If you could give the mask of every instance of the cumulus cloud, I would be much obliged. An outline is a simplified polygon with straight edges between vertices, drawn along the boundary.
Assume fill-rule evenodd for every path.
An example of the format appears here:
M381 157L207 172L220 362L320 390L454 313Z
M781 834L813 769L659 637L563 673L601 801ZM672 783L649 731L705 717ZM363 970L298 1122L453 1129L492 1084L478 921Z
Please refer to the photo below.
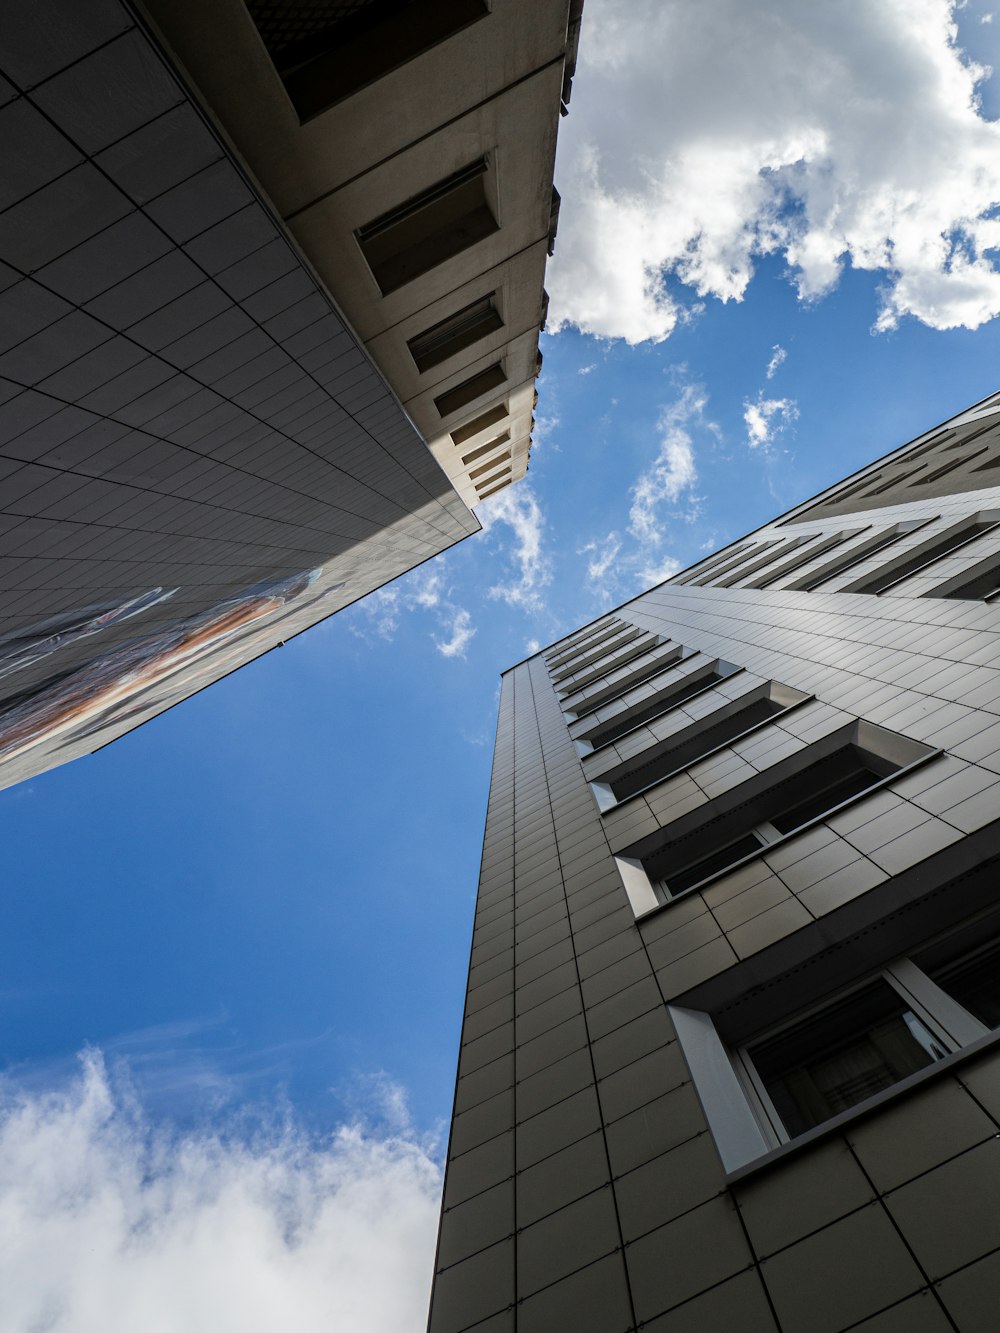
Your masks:
M58 1092L29 1092L7 1082L0 1091L0 1225L5 1239L0 1254L0 1330L10 1333L268 1333L284 1328L299 1333L416 1333L423 1329L433 1257L441 1174L426 1145L405 1125L394 1132L373 1135L361 1121L344 1125L320 1144L287 1122L251 1131L173 1133L151 1124L128 1091L114 1088L97 1053L85 1055L78 1078Z
M694 434L696 430L717 438L718 426L707 417L707 395L702 385L684 381L679 375L680 391L676 399L661 411L657 424L657 448L655 456L643 469L630 490L628 520L623 531L613 530L582 545L576 553L586 557L585 580L590 590L605 607L613 604L628 592L664 581L680 568L680 562L665 550L672 522L693 520L699 513L699 501L693 489L697 480Z
M539 612L545 609L543 591L552 581L552 563L544 542L545 521L541 507L529 482L522 481L487 500L477 511L484 530L495 535L498 525L508 528L513 537L513 548L505 554L513 568L512 576L489 587L488 596L531 612Z
M665 339L700 299L742 300L761 256L782 256L801 300L817 299L834 287L845 265L883 275L875 325L884 330L910 315L935 328L977 327L1000 312L1000 216L1000 123L983 118L977 88L990 71L967 58L958 44L954 0L832 0L820 5L797 0L719 0L700 6L680 0L588 0L572 116L561 129L558 183L565 200L556 255L548 274L554 328L570 323L596 335L636 342Z

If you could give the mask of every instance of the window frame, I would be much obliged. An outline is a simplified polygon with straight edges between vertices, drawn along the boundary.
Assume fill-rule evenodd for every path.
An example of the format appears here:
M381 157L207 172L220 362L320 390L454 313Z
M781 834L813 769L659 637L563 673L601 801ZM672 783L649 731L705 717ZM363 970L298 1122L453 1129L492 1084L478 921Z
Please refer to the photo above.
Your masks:
M924 951L924 945L860 977L791 1015L736 1043L727 1042L710 1013L673 1003L666 1006L686 1060L711 1133L730 1181L738 1180L864 1116L1000 1040L1000 1028L988 1028L914 962L912 955ZM755 1066L749 1048L829 1011L878 980L887 983L946 1050L946 1055L850 1107L795 1135L787 1130Z

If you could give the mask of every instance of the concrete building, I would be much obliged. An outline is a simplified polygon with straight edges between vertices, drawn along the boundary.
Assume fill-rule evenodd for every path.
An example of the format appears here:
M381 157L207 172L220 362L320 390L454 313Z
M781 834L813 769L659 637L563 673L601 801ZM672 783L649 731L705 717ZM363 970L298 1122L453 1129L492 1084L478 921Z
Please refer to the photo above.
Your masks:
M993 1333L1000 1306L1000 394L506 672L503 685L430 1324L432 1333L627 1333L737 1333Z
M574 0L445 0L429 7L410 0L216 0L210 5L179 0L39 0L4 13L0 62L0 786L90 751L479 529L471 507L523 476L528 464L545 261L553 243L558 200L551 186L557 123L569 95L580 14Z

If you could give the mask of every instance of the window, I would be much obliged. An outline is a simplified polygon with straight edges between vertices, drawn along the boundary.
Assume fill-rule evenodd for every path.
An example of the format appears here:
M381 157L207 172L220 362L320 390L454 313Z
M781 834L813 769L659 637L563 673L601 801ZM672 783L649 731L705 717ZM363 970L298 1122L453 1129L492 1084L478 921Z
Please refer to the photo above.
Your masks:
M458 447L490 427L506 419L508 415L508 405L504 403L490 408L451 432L452 441Z
M561 658L567 658L573 655L579 646L599 635L607 634L620 627L624 622L613 618L603 618L561 641L555 648L546 655L546 661L551 665Z
M563 709L571 721L578 721L608 703L614 701L637 686L677 665L682 659L682 646L676 646L655 657L653 661L644 662L629 672L577 701L569 694L562 702ZM618 670L616 666L608 669L612 672Z
M900 524L883 530L864 542L847 550L797 581L787 585L789 590L811 591L837 576L848 571L881 550L891 545L910 532L932 520L927 520Z
M484 0L437 0L430 6L415 0L248 0L248 8L301 120L309 119L488 14Z
M482 157L358 229L356 234L359 246L383 295L387 295L500 229L488 196L491 175L487 158Z
M610 625L605 625L600 632L576 643L568 652L559 653L547 660L550 673L561 673L570 662L600 646L608 653L617 639L629 631L644 632L635 625L629 625L625 620L618 620Z
M715 1020L707 1013L673 1005L669 1009L714 1137L728 1171L735 1171L785 1144L876 1105L946 1061L952 1061L1000 1028L1000 926L993 911L915 954L901 958L750 1037L727 1039L728 1012Z
M477 468L470 470L469 475L470 479L474 480L485 475L493 470L503 463L511 461L511 452L508 450L489 460L484 464Z
M814 546L810 545L803 551L786 561L775 570L770 570L745 586L755 588L766 588L822 554L843 544L859 534L861 528L846 532L837 532L824 539Z
M434 399L439 414L443 419L506 383L506 373L501 363L497 362Z
M993 513L983 513L953 526L938 534L878 571L845 588L841 591L876 595L886 591L940 559L1000 525L1000 517L994 517Z
M661 642L657 636L651 635L648 631L639 630L642 640L623 647L621 652L591 669L581 676L574 675L573 679L558 685L564 702L570 699L591 684L652 651ZM595 695L581 701L589 709ZM571 710L576 711L573 704L569 704ZM611 689L615 690L619 687L615 685Z
M504 326L496 305L496 292L492 293L466 306L407 341L407 347L419 372L425 373Z
M692 569L674 578L670 581L677 584L684 584L704 575L710 570L732 559L738 554L743 554L749 549L750 543L745 542L733 547L728 547L724 550L709 557L702 561Z
M493 485L488 489L479 489L477 486L477 493L480 500L488 498L511 483L513 478L506 474L502 474L507 478L499 482L499 484Z
M633 706L594 726L575 738L579 749L586 753L611 743L640 726L657 719L682 703L714 687L722 680L739 672L742 668L720 660L715 660L671 683ZM659 661L651 674L659 675L670 667L690 659L681 657L684 648L678 647L671 655L675 660L671 662ZM621 692L626 693L642 680L625 682ZM618 696L606 696L598 701L595 708ZM586 712L579 711L576 718L586 717Z
M721 587L729 587L741 580L763 568L784 555L807 543L811 543L815 539L811 536L803 538L789 538L778 541L770 551L760 559L753 561L743 568L739 568L714 582L714 586ZM770 542L765 546L772 546Z
M779 1134L792 1138L855 1106L951 1053L944 1035L935 1030L892 985L888 978L880 978L809 1018L797 1022L779 1034L747 1046L743 1058L748 1077L759 1084L758 1092Z
M462 457L462 463L468 466L501 445L509 442L510 438L509 432L505 431L484 444L474 449L468 454Z
M600 662L601 658L615 652L648 633L640 627L625 624L620 627L615 635L609 637L596 646L589 645L556 667L550 668L553 673L553 683L559 685L592 664ZM647 649L653 645L647 644L643 647Z
M965 466L971 461L985 453L987 449L983 448L971 455L955 459L940 467L921 476L913 485L924 485L931 484L947 474Z
M987 559L966 570L962 574L935 588L931 589L926 596L960 599L983 600L989 602L995 601L1000 595L1000 554L995 553Z
M734 787L646 837L619 856L619 864L628 863L626 889L638 917L645 915L749 861L940 752L861 720L843 728Z
M689 580L692 585L703 586L724 574L728 573L741 565L747 560L759 555L763 552L780 545L783 549L787 549L791 539L781 539L775 538L765 542L742 548L736 556L711 569L703 571L696 577Z
M740 738L753 732L811 697L772 680L714 711L659 743L590 780L599 807L604 811L660 782Z

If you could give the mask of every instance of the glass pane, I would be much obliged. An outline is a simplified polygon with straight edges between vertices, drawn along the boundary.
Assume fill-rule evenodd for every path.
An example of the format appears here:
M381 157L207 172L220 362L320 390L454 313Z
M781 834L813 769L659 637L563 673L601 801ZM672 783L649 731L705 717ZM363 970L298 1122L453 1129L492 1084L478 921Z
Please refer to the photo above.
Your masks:
M1000 940L989 948L948 967L927 970L932 979L989 1028L1000 1028Z
M885 981L877 981L775 1037L749 1046L749 1055L790 1136L794 1136L858 1104L913 1073L944 1057L948 1051Z

